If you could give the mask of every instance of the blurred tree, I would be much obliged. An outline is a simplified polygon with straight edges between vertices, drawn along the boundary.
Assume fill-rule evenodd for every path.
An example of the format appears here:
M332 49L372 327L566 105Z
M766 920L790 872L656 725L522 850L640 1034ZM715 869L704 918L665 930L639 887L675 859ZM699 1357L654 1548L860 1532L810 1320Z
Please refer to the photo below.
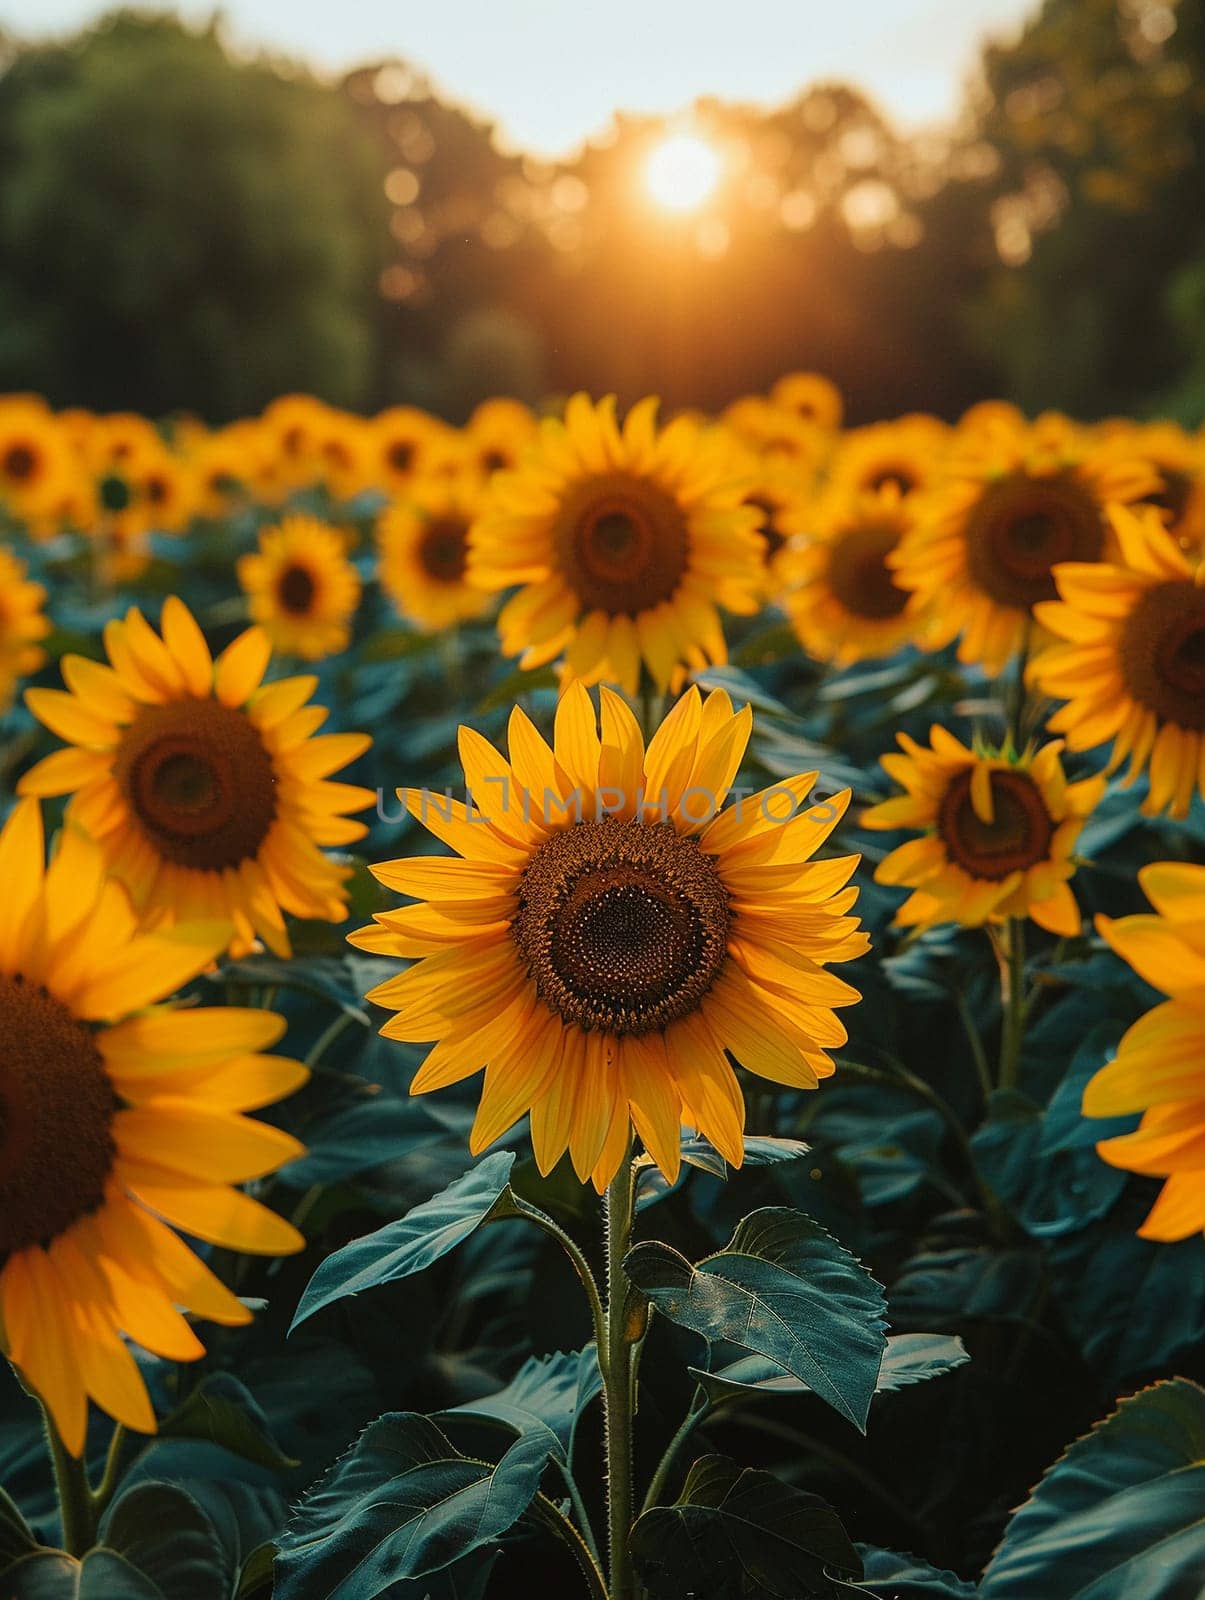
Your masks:
M978 135L994 147L1001 161L992 216L1001 262L967 317L974 338L1002 366L1011 396L1030 410L1055 404L1090 418L1121 410L1153 410L1177 394L1187 421L1200 421L1205 341L1199 314L1205 258L1205 11L1199 0L1047 0L1016 43L987 49L977 112Z
M40 388L59 404L138 408L154 415L185 406L215 421L259 408L276 393L303 388L345 405L365 402L374 378L377 280L388 249L387 210L376 153L341 96L299 72L230 59L213 29L192 33L170 18L119 13L68 44L14 52L0 80L0 387Z

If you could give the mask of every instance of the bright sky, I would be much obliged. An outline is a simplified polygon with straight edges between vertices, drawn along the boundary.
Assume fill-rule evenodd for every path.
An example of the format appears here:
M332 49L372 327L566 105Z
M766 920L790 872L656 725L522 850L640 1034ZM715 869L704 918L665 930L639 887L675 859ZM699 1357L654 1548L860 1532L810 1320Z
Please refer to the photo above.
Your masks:
M495 120L508 140L547 157L562 156L607 124L615 108L671 115L703 94L773 106L816 79L837 78L862 86L905 127L938 121L954 114L983 37L1013 34L1037 0L337 0L225 0L228 37L240 46L265 46L334 71L384 56L401 55L425 70L445 92ZM0 0L0 24L19 35L42 36L73 29L101 12L95 0ZM205 19L214 6L185 0L175 8L191 18Z

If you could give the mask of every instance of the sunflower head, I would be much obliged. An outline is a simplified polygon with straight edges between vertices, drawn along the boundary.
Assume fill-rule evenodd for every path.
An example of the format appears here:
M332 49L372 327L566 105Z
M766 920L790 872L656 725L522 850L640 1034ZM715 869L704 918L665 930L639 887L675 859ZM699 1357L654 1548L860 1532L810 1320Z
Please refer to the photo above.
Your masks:
M52 516L77 477L79 468L67 438L54 414L40 401L28 396L0 396L0 507L6 507L18 518L38 526Z
M5 887L0 942L0 1198L0 1346L43 1398L69 1451L80 1454L89 1397L129 1428L153 1433L156 1420L141 1376L122 1334L168 1360L193 1360L205 1352L179 1307L218 1323L244 1324L250 1313L168 1227L227 1248L275 1255L296 1250L303 1242L293 1227L231 1185L265 1176L302 1152L292 1136L241 1114L281 1098L306 1080L305 1067L263 1052L284 1034L284 1019L260 1010L189 1008L177 1012L162 1003L211 963L230 937L227 925L208 923L142 933L127 895L105 872L105 857L96 844L68 822L47 868L39 804L25 799L0 831L0 869Z
M1199 1154L1205 1134L1205 1085L1200 1068L1205 1055L1205 866L1163 861L1140 869L1139 881L1156 911L1114 920L1100 915L1096 925L1110 945L1142 978L1169 997L1137 1021L1121 1039L1116 1057L1092 1078L1084 1091L1083 1110L1088 1117L1114 1117L1143 1112L1137 1131L1101 1142L1096 1149L1109 1164L1166 1180L1157 1201L1138 1232L1145 1239L1175 1241L1205 1231L1205 1176Z
M370 424L375 484L388 493L401 496L413 485L436 476L447 461L458 457L456 436L448 426L428 413L411 406L394 406L380 413Z
M1101 441L1053 414L1025 427L999 418L970 433L962 432L938 482L917 503L915 525L894 559L903 583L920 597L918 604L931 604L940 643L960 634L959 659L982 663L990 672L999 672L1028 636L1035 606L1057 595L1053 568L1064 562L1088 563L1104 559L1108 547L1107 504L1133 500L1159 485L1150 464L1129 458L1113 443Z
M843 401L840 391L833 382L819 373L798 371L786 374L775 382L770 391L770 399L774 405L797 416L805 422L829 431L836 431L841 425L843 414Z
M913 890L896 915L898 925L924 928L947 921L973 927L1026 915L1051 932L1070 937L1080 933L1081 918L1068 884L1075 870L1074 847L1084 822L1104 792L1103 776L1067 783L1061 764L1061 740L1021 752L969 749L940 726L932 727L928 749L904 734L896 736L903 752L886 755L881 762L905 793L869 809L861 820L869 828L922 830L921 836L893 850L876 869L876 881Z
M937 419L922 413L850 430L838 439L827 467L828 494L839 503L852 497L892 490L903 499L929 486L937 475L949 447L949 429Z
M248 596L251 615L266 631L274 649L307 661L319 660L345 649L351 636L351 623L360 599L360 579L347 556L348 534L309 516L295 515L260 531L258 553L240 557L237 568L239 581Z
M927 619L899 580L891 560L913 521L908 502L891 485L838 504L831 501L820 511L789 514L783 519L787 530L808 535L783 560L789 585L783 602L802 644L814 658L846 665L859 660L888 654L908 641L923 638Z
M1038 607L1037 618L1060 642L1032 662L1029 679L1047 694L1067 701L1050 720L1051 729L1065 734L1070 749L1083 750L1113 740L1110 770L1129 760L1128 782L1149 766L1150 790L1142 810L1186 816L1195 790L1205 792L1205 562L1182 551L1153 507L1138 513L1117 506L1109 513L1121 560L1091 565L1068 564L1055 570L1060 601Z
M547 419L521 471L497 475L473 532L469 558L469 580L486 591L522 585L498 616L502 648L528 669L564 657L564 682L611 680L635 695L643 666L653 683L664 690L688 670L727 659L716 603L735 611L754 612L762 577L757 510L741 504L742 484L730 478L731 454L724 441L682 417L658 431L652 398L635 405L619 428L613 397L595 405L580 393L569 401L564 420Z
M478 474L483 482L489 480L495 472L515 469L520 463L525 451L534 440L538 429L537 419L530 409L519 401L505 397L494 397L483 402L476 407L464 429L463 441L470 470Z
M468 581L470 532L482 502L478 479L460 474L454 477L422 480L386 508L378 521L379 579L398 611L420 630L434 632L483 615L489 604L489 596Z
M316 680L296 677L262 685L270 653L266 635L256 627L239 636L215 662L200 629L182 602L169 596L158 636L136 609L105 627L108 666L68 655L61 664L68 690L31 689L25 698L33 713L72 747L47 757L22 777L18 792L35 795L71 794L67 814L97 838L111 872L125 885L140 915L170 923L220 914L234 926L233 949L246 950L258 936L279 955L290 951L282 913L340 922L345 914L347 869L323 854L319 846L343 845L363 835L365 828L343 815L372 803L373 792L327 779L370 745L366 734L312 736L327 713L306 703Z
M844 888L857 859L811 861L848 802L848 794L803 810L814 773L724 807L749 737L750 711L734 712L726 695L687 691L646 747L627 702L603 687L600 725L586 690L576 683L562 696L551 749L520 709L511 714L508 759L470 729L461 728L461 751L470 797L464 805L413 791L401 792L410 811L458 854L389 862L374 869L381 882L417 903L380 915L351 941L369 952L415 958L409 970L373 989L369 998L396 1013L381 1030L389 1038L436 1042L411 1087L422 1093L486 1071L470 1146L479 1152L529 1111L536 1161L546 1173L567 1150L580 1178L604 1189L625 1155L632 1125L665 1175L677 1175L681 1123L697 1126L736 1165L742 1158L743 1099L725 1051L745 1068L782 1084L809 1089L833 1069L827 1049L846 1037L832 1010L859 998L827 965L863 954L868 943L849 913L857 891Z
M39 643L52 630L43 610L46 592L42 585L28 580L26 564L0 547L0 716L11 706L16 684L21 677L38 670L46 656Z

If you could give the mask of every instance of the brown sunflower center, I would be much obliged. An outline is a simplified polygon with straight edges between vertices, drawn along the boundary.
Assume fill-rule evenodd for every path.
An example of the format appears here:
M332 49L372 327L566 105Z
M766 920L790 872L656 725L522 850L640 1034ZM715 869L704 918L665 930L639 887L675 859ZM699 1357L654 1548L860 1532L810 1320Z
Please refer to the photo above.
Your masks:
M132 499L132 494L128 481L122 476L113 471L104 476L99 485L99 495L102 507L109 512L118 513L128 509Z
M398 473L407 473L413 468L415 457L415 447L413 441L400 439L390 442L387 448L387 459L391 468Z
M512 463L512 458L500 448L485 448L480 455L480 462L483 470L488 474L508 468Z
M868 620L888 620L901 614L909 599L908 591L898 585L886 559L899 543L900 533L898 528L883 525L869 525L849 530L831 547L827 579L835 598L850 613Z
M101 1203L115 1152L110 1126L118 1103L91 1033L64 1005L19 975L0 975L0 1205L0 1258L33 1245L48 1242Z
M1146 496L1144 502L1166 512L1173 527L1182 519L1194 485L1193 475L1181 470L1160 466L1158 470L1162 479L1162 489Z
M993 821L984 823L973 807L971 796L971 770L961 771L948 786L938 811L938 832L951 859L974 878L1000 881L1016 871L1024 871L1047 858L1055 827L1036 783L1023 771L993 771L990 777Z
M1038 479L1017 472L987 485L971 511L967 527L968 567L975 584L999 605L1027 611L1038 602L1058 597L1052 567L1061 562L1098 560L1103 552L1104 535L1100 509L1088 490L1070 472Z
M21 443L10 445L4 456L4 475L12 481L23 482L33 475L37 464L36 452L29 446Z
M169 496L169 487L167 482L164 478L157 476L151 476L144 482L144 492L149 503L154 506L161 506L166 502Z
M468 544L468 525L463 519L452 516L435 516L428 521L418 551L420 563L429 577L438 583L453 584L462 581L466 568Z
M1122 627L1118 650L1122 677L1133 698L1164 721L1197 731L1205 731L1205 590L1186 578L1153 586L1144 593Z
M763 541L765 558L768 563L778 554L787 542L787 538L777 525L777 518L782 508L767 497L754 494L746 497L745 503L758 511L762 519L758 532Z
M173 863L198 870L222 871L255 856L276 815L276 773L259 733L243 712L214 700L187 699L145 708L124 735L113 770L129 806L161 857Z
M919 480L913 469L899 464L878 466L865 479L865 489L874 492L890 487L896 488L901 496L907 495L918 487Z
M305 616L310 612L316 593L316 584L311 570L297 562L284 568L279 577L277 590L280 606L293 616Z
M523 876L512 933L541 999L567 1022L613 1034L642 1034L662 1029L698 1008L725 961L730 920L726 891L715 865L694 839L680 837L671 826L609 819L578 824L551 836L537 852Z
M688 567L690 545L686 517L675 499L655 484L625 473L608 473L586 479L570 491L555 520L553 538L566 578L586 611L600 610L610 615L634 615L671 599Z

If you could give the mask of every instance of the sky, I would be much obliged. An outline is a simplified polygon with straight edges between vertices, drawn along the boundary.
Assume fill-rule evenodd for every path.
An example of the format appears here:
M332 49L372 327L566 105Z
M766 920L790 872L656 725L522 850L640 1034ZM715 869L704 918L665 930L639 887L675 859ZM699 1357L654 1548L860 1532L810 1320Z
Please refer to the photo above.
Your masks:
M1036 5L1036 0L338 0L226 0L226 36L240 48L266 47L333 73L384 56L401 56L423 69L444 93L495 121L507 142L548 158L562 157L607 125L615 109L672 115L703 95L773 107L817 79L836 78L860 85L905 129L942 122L955 114L984 36L1009 37ZM70 31L102 13L95 0L0 0L0 25L20 36L42 37ZM214 5L183 0L174 8L189 18L208 19Z

